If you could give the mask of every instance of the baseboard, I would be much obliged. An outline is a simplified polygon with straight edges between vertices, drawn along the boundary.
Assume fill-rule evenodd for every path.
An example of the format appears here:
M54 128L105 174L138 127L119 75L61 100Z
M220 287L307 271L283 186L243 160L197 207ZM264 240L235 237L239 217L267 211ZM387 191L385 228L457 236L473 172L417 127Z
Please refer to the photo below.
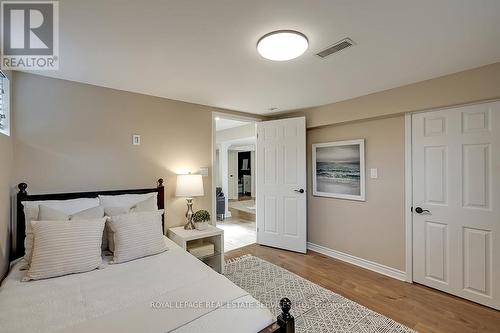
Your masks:
M339 260L373 271L402 281L406 281L406 273L403 271L361 258L345 253L328 248L323 246L308 242L307 246L308 249Z

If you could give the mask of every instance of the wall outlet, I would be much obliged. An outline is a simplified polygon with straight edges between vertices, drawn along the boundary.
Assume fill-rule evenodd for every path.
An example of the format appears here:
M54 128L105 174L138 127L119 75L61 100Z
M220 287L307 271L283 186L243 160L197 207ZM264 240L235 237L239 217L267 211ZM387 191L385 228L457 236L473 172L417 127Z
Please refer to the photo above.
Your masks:
M378 169L376 168L371 168L370 171L370 177L373 179L377 179L378 177Z
M141 143L141 137L140 135L134 134L132 140L132 144L135 145L140 145Z

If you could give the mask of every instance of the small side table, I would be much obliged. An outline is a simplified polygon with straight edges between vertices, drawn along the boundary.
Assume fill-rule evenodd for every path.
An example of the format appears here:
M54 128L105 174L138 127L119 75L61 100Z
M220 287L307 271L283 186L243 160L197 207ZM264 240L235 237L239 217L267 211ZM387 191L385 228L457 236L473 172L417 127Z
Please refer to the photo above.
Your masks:
M209 242L214 244L214 254L207 256L198 258L217 272L223 275L224 271L224 231L216 227L210 225L204 230L185 230L183 226L171 228L168 229L167 236L178 245L187 251L188 248L191 243L200 243Z

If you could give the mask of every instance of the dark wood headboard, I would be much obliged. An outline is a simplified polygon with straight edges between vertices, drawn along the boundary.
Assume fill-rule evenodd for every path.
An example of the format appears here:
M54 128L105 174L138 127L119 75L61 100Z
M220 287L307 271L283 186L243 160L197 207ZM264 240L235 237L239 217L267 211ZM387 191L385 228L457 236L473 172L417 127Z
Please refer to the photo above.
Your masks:
M16 206L16 214L17 212L16 225L11 230L11 242L10 261L14 260L23 256L25 251L24 243L25 233L25 225L26 225L22 201L63 200L85 198L95 198L101 195L141 194L156 192L158 193L157 200L158 209L164 209L164 190L163 179L159 179L158 182L157 187L152 188L117 190L113 190L86 192L61 193L51 194L44 194L30 195L27 191L28 186L25 182L18 185L19 191L17 195ZM165 233L165 214L162 215L162 224L163 230Z

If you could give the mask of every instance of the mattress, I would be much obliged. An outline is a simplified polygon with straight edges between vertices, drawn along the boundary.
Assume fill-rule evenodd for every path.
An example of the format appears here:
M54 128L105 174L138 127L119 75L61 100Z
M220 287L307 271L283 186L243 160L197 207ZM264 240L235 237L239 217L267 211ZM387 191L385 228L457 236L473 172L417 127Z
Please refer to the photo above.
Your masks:
M199 332L257 332L272 323L274 319L269 310L243 290L183 250L170 240L165 238L169 250L163 253L121 264L107 264L110 258L106 257L104 268L90 272L30 282L20 282L25 272L20 270L21 263L15 264L0 287L0 326L2 332Z

